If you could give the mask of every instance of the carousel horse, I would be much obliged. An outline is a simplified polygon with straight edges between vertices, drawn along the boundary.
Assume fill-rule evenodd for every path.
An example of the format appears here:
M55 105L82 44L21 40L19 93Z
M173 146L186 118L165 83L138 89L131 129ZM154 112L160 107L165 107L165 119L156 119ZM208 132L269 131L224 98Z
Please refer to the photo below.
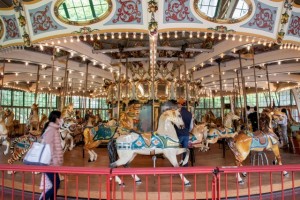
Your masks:
M61 135L61 144L64 152L68 149L70 151L75 147L73 135L72 133L74 133L76 129L76 125L71 118L66 118L65 117L64 122L60 128L59 131Z
M39 123L38 108L38 104L36 104L34 103L31 108L31 111L27 124L28 131L31 132L34 130L39 131Z
M190 134L189 143L189 148L200 148L201 151L206 150L207 146L206 148L205 142L207 138L208 129L205 123L203 123L198 125L194 124L193 128Z
M6 127L5 120L5 112L1 106L0 109L0 138L2 145L6 146L6 150L4 151L4 155L7 155L9 150L10 145L7 139L8 133L8 131Z
M253 133L241 131L240 133L233 138L227 138L227 142L235 157L237 166L242 166L242 162L246 159L250 152L251 151L256 151L260 152L266 150L272 150L275 156L275 159L279 165L282 165L281 157L280 155L278 143L278 138L272 130L270 126L271 120L271 116L266 112L262 112L259 120L260 130ZM238 182L242 185L244 182L239 173L237 174ZM283 174L284 176L288 176L288 172L284 171Z
M178 127L183 127L184 125L181 115L179 110L167 110L160 116L158 126L157 132L150 134L152 135L144 134L139 134L132 131L126 135L120 135L116 140L116 146L117 152L119 159L109 165L113 168L123 165L127 165L134 159L137 154L146 155L150 155L163 154L171 163L175 167L179 166L176 156L186 152L187 154L182 164L184 165L188 162L189 156L189 150L184 148L180 148L180 144L174 126L175 125ZM181 173L180 176L184 182L185 186L190 186L190 183ZM141 183L140 178L134 174L135 181L137 184ZM121 185L123 184L120 178L116 176L116 181Z
M93 149L99 146L102 142L107 142L112 139L115 135L117 128L117 124L115 120L112 120L107 123L101 123L97 126L94 126L95 116L91 115L88 115L88 119L87 124L83 132L84 138L84 150L88 151L89 157L89 162L92 162L97 160L97 155L95 151Z
M34 136L29 134L30 135L24 135L20 137L15 138L12 142L11 147L11 156L8 160L8 164L12 164L16 161L23 159L24 156L28 150L29 150L32 143L38 141L38 138Z
M63 108L62 113L61 115L63 119L66 118L73 118L75 121L75 115L73 103L69 103L68 105Z
M9 137L13 135L14 131L14 113L9 109L7 109L3 112L5 113L4 118L5 116L5 123L7 131L8 131L7 134Z
M206 144L206 149L209 149L208 144L212 144L216 143L219 139L224 138L232 138L239 133L232 128L232 121L234 120L238 120L241 118L230 111L229 113L227 113L224 119L224 127L213 128L209 130L207 137Z
M206 114L203 116L202 121L204 123L206 123L210 126L215 127L216 121L217 119L214 114L211 110L208 110Z

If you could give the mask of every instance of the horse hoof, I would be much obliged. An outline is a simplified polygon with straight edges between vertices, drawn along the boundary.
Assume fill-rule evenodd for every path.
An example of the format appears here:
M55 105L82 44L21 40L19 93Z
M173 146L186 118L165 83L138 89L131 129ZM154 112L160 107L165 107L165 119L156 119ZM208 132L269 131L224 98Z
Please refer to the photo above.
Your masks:
M191 187L191 183L189 182L188 182L183 185L186 187Z
M111 167L109 168L113 168L117 167L115 163L111 163L109 166Z
M241 185L244 185L244 181L242 180L237 182Z
M138 185L142 184L142 182L143 181L139 180L135 182L137 186Z
M244 171L242 174L243 177L246 177L247 175L246 171L245 173Z
M125 183L121 183L120 182L119 187L125 187Z
M88 161L89 162L93 162L90 158Z
M289 173L285 171L284 173L283 171L283 176L285 177L289 177Z

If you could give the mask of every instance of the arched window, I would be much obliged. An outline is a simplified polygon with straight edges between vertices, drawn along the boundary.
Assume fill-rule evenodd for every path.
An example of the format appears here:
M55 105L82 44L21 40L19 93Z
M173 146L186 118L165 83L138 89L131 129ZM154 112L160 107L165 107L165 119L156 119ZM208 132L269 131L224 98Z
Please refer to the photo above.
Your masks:
M107 16L110 12L111 8L111 1L109 0L61 0L55 5L57 5L55 11L55 12L59 19L60 19L65 22L69 23L81 25L85 23L92 23L97 22L101 20Z
M197 9L198 9L205 15L211 18L222 19L222 20L233 19L239 19L243 17L248 13L249 9L249 1L245 2L245 0L232 1L224 0L196 0Z

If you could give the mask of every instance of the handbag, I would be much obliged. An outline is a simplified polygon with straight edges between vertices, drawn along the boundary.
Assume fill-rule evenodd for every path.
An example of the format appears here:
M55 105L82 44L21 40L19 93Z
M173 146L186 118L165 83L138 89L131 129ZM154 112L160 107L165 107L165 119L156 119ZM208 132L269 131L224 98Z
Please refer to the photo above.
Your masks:
M33 142L32 146L30 148L25 156L23 160L23 163L27 165L49 165L51 161L51 154L50 145L48 144Z

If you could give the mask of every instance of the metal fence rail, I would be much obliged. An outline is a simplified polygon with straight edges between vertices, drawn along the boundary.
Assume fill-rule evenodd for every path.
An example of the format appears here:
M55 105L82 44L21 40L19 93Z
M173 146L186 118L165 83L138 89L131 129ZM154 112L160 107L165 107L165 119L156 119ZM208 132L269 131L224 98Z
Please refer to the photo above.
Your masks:
M25 166L27 165L0 165L1 179L0 195L1 199L37 199L37 196L44 190L39 188L41 179L41 175L32 172L55 172L60 174L64 179L58 192L58 199L79 199L83 198L92 199L173 199L265 199L266 195L268 199L291 199L296 200L299 195L297 188L300 188L300 165L266 166L223 167L213 167L149 168L119 168L115 169L105 168L71 167ZM242 172L247 172L244 185L240 185L237 181L236 174ZM186 187L178 174L183 174L191 182L191 187ZM139 185L132 177L133 174L138 175L143 183ZM115 182L117 175L124 182L125 187L119 185ZM289 171L289 177L283 177L283 171ZM13 171L17 173L9 175L7 171Z

